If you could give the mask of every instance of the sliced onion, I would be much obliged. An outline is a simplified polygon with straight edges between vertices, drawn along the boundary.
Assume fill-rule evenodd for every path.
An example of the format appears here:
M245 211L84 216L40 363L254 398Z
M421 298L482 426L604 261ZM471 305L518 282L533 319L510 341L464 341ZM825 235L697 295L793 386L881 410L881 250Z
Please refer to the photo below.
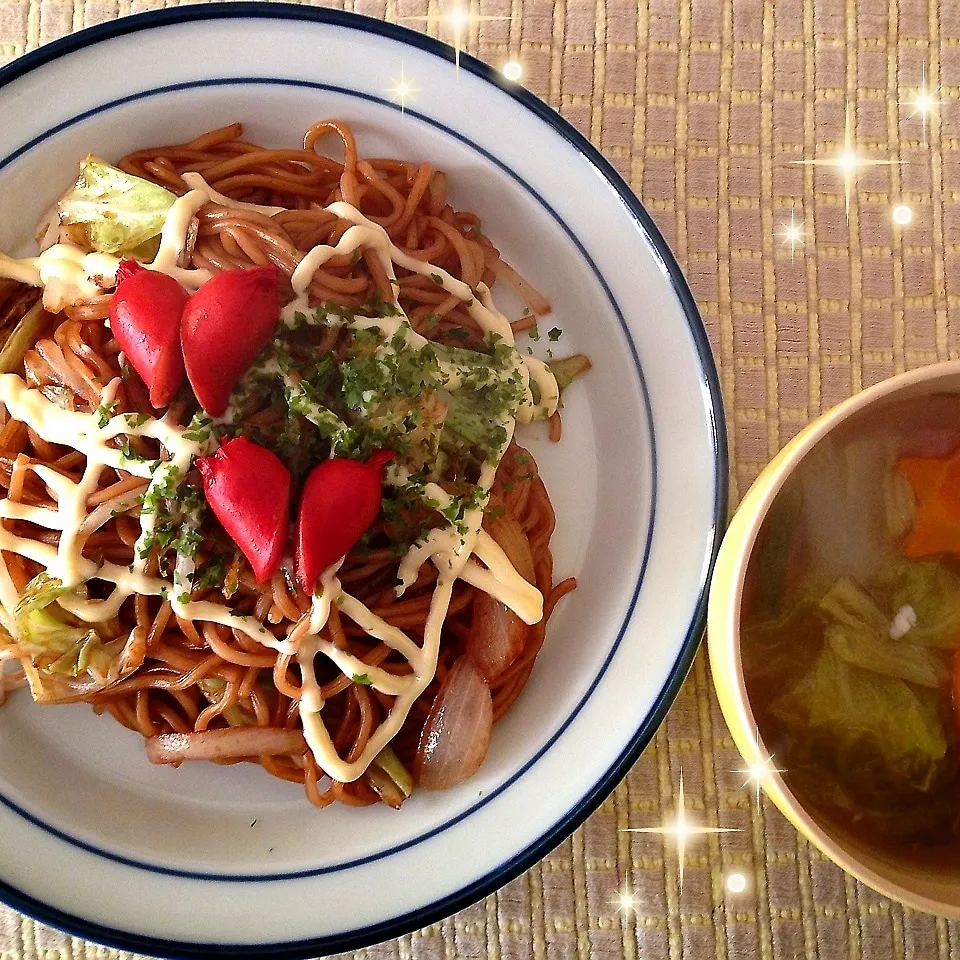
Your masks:
M301 731L263 727L237 727L190 733L165 733L146 739L147 759L156 764L171 763L176 764L189 760L220 760L267 755L289 755L302 754L307 748Z
M413 771L419 786L425 789L448 789L471 777L481 766L489 747L493 718L492 699L489 687L477 667L467 654L457 660L445 680L427 718L413 766Z
M382 801L392 808L399 810L407 797L383 770L371 765L364 774L364 778L368 785L372 788Z
M491 681L500 676L521 653L528 639L529 627L511 610L492 596L481 592L474 601L471 628L466 648L486 679ZM535 566L530 545L522 526L512 517L505 515L487 521L487 531L503 550L514 567L528 582L535 583Z
M498 600L488 594L480 593L474 601L472 622L466 648L483 676L490 681L497 679L517 658L523 651L528 637L529 627L511 610Z
M535 584L535 569L534 560L528 539L520 523L510 515L504 514L495 518L485 520L484 528L503 550L518 573L530 583Z

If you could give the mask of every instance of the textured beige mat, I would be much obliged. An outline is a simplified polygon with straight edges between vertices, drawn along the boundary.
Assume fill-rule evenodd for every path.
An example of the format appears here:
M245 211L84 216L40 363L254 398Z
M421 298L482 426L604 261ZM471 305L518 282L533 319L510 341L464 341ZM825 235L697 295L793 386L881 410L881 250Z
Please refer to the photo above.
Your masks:
M483 0L474 11L513 18L485 23L470 36L469 50L498 66L511 57L523 63L525 83L596 142L640 194L686 270L716 350L729 415L734 502L777 449L823 408L896 371L960 353L960 99L960 19L957 0L560 0ZM757 809L736 770L740 763L716 706L702 657L650 750L587 825L526 875L484 902L436 926L357 954L365 958L580 958L821 960L960 957L960 926L901 909L854 882L812 850L768 803ZM0 0L0 59L7 59L85 25L164 5L161 0ZM115 956L0 909L0 960ZM676 852L655 836L623 833L622 827L656 825L672 811L681 766L692 817L741 831L698 839L688 853L682 896L678 889ZM843 182L834 170L792 163L838 152L849 107L857 148L872 157L903 162L865 170L851 191L847 219ZM346 9L391 20L438 11L437 0L357 0ZM924 72L944 105L924 126L907 105ZM638 894L636 912L618 913L614 895L628 883ZM897 203L911 207L912 221L898 228L890 215ZM730 873L742 873L747 887L737 894L726 889ZM791 246L783 232L792 214L800 236Z

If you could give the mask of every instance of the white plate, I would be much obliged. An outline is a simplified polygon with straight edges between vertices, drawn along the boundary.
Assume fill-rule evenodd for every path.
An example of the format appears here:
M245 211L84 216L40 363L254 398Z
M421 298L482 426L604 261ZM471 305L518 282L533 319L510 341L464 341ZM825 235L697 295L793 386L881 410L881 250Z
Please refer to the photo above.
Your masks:
M452 792L418 795L401 810L312 809L297 786L281 784L254 766L158 768L147 763L140 738L83 707L39 708L19 694L0 716L0 896L23 911L83 937L146 953L195 957L214 947L232 955L312 956L351 948L405 933L475 901L526 869L573 830L613 788L651 737L680 685L700 639L705 589L725 513L727 463L719 389L705 333L681 274L653 223L609 164L552 110L465 55L457 76L450 48L406 30L334 10L250 3L169 9L105 24L45 47L0 71L0 250L27 250L35 223L89 151L114 159L139 146L184 140L238 118L252 140L293 146L309 123L329 115L350 121L364 153L428 159L448 172L456 205L476 210L503 254L552 299L562 352L587 351L595 368L566 398L563 443L549 446L540 428L523 431L540 462L560 519L554 545L558 575L577 575L580 586L558 609L527 690L496 731L489 756L477 777ZM420 91L403 114L385 92L402 69Z

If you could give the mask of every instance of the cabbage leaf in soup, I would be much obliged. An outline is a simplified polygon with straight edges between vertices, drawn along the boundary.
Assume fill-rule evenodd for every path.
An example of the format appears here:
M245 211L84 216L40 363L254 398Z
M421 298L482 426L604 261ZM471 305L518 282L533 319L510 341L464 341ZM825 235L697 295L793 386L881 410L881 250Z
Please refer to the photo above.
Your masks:
M766 701L758 714L762 735L788 770L788 783L806 782L824 806L846 814L866 828L910 842L933 842L960 817L960 806L953 788L958 774L954 732L949 703L949 648L960 642L960 577L938 564L894 560L867 582L868 590L849 577L840 577L827 587L820 578L810 574L793 603L778 616L754 619L745 630L744 669L754 695ZM893 640L889 631L899 609L912 604L918 622L903 636Z
M771 713L791 729L803 729L807 750L814 750L823 765L849 777L850 772L857 772L848 782L873 790L883 787L929 791L946 771L948 746L942 720L939 697L935 693L900 680L866 670L842 660L831 647L824 647L807 676L771 705Z
M873 593L879 597L887 597L893 614L905 607L911 607L916 615L916 621L904 638L913 644L952 650L960 646L960 577L944 563L934 560L915 561L904 560L885 565L879 572L873 585Z

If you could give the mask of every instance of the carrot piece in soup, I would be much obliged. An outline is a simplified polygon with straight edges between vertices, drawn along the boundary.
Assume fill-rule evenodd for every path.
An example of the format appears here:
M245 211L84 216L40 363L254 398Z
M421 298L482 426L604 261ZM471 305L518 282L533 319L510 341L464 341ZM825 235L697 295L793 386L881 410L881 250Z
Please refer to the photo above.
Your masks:
M912 526L903 543L902 550L906 557L915 558L943 554L960 555L960 448L948 458L903 458L897 462L897 467L909 482L917 498L917 508Z

